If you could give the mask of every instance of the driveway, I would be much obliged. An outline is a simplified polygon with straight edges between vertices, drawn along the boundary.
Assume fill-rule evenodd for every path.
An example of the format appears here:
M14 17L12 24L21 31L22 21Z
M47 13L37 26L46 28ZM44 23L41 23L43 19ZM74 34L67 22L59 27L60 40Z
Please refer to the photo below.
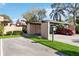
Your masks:
M77 46L79 47L79 33L77 36L77 34L70 36L65 35L61 35L55 34L54 37L55 35L54 40L57 41L65 43L72 45Z
M0 40L0 57L1 55L1 38Z
M7 39L3 39L2 44L3 42L3 55L6 56L57 56L64 55L60 53L55 50L45 46L38 43L33 43L33 41L22 37L18 37L20 38L13 38L9 39L11 38Z

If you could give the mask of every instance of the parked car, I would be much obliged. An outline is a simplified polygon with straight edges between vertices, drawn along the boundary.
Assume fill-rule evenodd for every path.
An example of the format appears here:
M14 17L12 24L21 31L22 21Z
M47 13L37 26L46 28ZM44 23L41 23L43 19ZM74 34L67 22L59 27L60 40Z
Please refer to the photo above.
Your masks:
M59 28L61 29L57 29L56 32L58 34L70 35L73 35L73 31L71 29L63 28Z

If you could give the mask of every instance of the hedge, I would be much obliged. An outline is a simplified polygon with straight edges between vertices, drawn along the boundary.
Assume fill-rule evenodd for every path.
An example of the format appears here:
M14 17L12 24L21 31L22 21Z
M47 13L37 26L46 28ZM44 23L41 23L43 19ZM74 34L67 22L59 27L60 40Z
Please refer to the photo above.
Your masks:
M11 31L7 32L6 36L7 35L21 35L22 33L22 31L12 31L14 32Z

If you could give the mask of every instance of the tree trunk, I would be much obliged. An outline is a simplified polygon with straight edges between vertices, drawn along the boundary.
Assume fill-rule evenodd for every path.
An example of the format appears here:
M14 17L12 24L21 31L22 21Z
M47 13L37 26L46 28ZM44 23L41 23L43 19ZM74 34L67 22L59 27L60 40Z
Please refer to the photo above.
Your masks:
M76 31L76 16L77 15L73 14L73 32L75 35Z
M59 17L59 21L61 21L61 14Z

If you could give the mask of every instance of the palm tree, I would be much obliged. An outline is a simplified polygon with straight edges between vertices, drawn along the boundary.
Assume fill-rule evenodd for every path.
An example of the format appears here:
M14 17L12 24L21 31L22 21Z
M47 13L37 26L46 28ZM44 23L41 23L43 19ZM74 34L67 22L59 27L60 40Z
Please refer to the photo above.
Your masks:
M66 9L68 12L68 13L72 15L73 17L72 22L73 20L73 27L75 31L76 25L76 21L77 11L79 11L79 4L77 3L69 3ZM75 33L75 32L74 31L74 33Z
M62 16L66 17L65 13L65 9L64 4L59 3L55 3L51 5L52 11L50 14L50 18L54 17L53 18L53 20L59 21L63 21L61 20L61 16Z
M79 11L79 4L77 3L61 3L63 4L59 3L55 3L51 5L52 11L50 14L50 15L52 19L52 15L55 21L55 17L58 21L59 15L61 16L62 14L64 17L65 13L64 11L67 11L70 16L70 13L73 17L73 21L72 19L73 23L73 30L75 30L76 26L76 21L77 11ZM74 32L75 34L75 31Z
M68 5L70 6L65 9L70 13L68 14L72 14L73 16L73 21L75 25L76 23L76 21L77 11L79 11L79 4L77 3L72 3Z

